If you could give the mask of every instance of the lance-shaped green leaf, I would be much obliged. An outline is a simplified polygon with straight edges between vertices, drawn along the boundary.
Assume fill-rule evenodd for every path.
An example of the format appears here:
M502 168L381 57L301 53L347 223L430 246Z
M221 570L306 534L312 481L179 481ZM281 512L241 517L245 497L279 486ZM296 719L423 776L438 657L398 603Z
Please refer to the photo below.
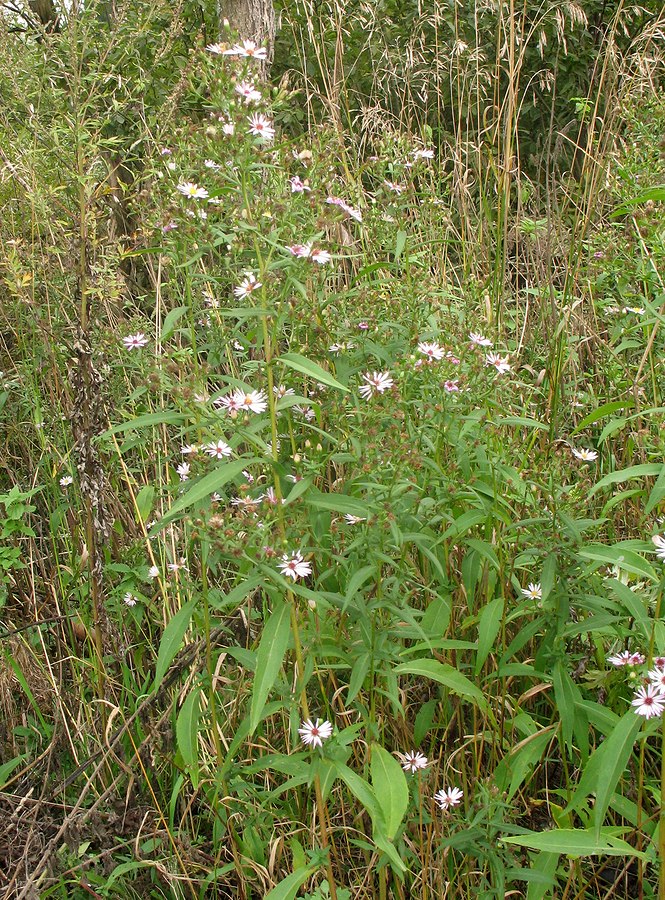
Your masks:
M453 692L461 696L474 701L478 706L486 712L490 712L487 702L481 690L467 678L453 667L433 659L420 659L412 662L399 664L392 671L398 675L409 674L431 679L443 685Z
M503 843L526 847L530 849L565 855L574 858L599 855L620 856L632 856L648 859L647 854L638 851L629 844L613 834L616 829L603 829L600 835L596 836L592 830L578 829L553 829L540 832L528 832L518 836L501 838Z
M277 363L280 362L289 367L299 372L308 376L316 381L344 392L349 392L349 389L336 380L331 374L316 363L297 353L285 353L273 362Z
M385 835L390 841L394 838L406 812L409 797L407 781L401 766L393 756L378 744L374 743L371 747L371 759L370 768L372 784L375 796L381 810L385 826Z
M261 720L264 707L269 694L278 676L288 646L290 634L290 609L288 603L278 600L274 605L272 613L264 628L257 653L257 662L252 695L250 718L250 734L252 734Z
M295 871L289 875L278 884L264 896L264 900L293 900L299 889L310 877L317 867L309 865L309 867Z
M153 690L158 688L171 663L180 649L184 635L189 625L197 601L194 599L185 604L171 619L165 627L160 644L156 666Z

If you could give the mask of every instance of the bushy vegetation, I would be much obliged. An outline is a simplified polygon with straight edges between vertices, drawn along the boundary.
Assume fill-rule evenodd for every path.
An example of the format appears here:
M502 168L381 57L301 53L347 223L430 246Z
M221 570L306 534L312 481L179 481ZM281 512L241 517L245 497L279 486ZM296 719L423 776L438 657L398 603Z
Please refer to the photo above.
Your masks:
M156 2L61 11L56 29L6 8L2 22L0 106L2 492L0 496L0 888L8 898L452 898L665 898L665 828L659 828L664 786L665 629L662 619L665 493L662 173L665 102L660 91L662 22L655 11L553 5L531 18L483 5L438 42L453 13L437 4L426 16L407 5L285 8L271 83L262 82L255 48L219 25L212 8ZM573 94L575 65L586 73Z

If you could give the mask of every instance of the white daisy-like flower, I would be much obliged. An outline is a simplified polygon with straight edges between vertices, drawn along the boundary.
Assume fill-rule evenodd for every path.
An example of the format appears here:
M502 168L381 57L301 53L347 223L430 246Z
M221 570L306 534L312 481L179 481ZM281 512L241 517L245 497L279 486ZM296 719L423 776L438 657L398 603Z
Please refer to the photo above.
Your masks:
M634 660L642 655L633 653L627 650L624 650L617 654L608 657L606 662L616 667L623 667L623 666L640 664L640 662L635 662Z
M332 724L326 720L321 720L317 718L315 722L309 719L305 720L302 725L298 730L303 743L312 747L322 746L323 741L331 737L333 729Z
M149 568L148 573L148 578L153 579L159 576L160 572L159 568L155 565L154 565Z
M426 148L422 149L417 149L411 152L415 159L433 159L435 154L433 149Z
M235 391L235 400L240 410L250 411L256 413L260 413L266 410L268 405L266 395L260 391L252 391L248 393L241 389Z
M243 40L242 44L237 44L229 49L221 51L222 55L233 56L238 56L248 58L252 58L260 60L267 60L267 48L258 47L254 41L248 40Z
M643 315L645 311L643 307L637 307L625 306L622 311L624 314L631 313L639 315Z
M221 439L216 442L212 442L203 446L203 450L212 457L217 459L221 459L232 455L232 448Z
M59 483L62 487L66 487L70 486L73 482L73 478L71 475L67 475L62 477L59 481Z
M235 92L244 98L246 104L258 101L262 97L261 92L256 89L254 83L250 81L242 81L235 85Z
M362 222L362 215L360 211L352 207L340 198L331 196L326 199L327 204L335 205L342 209L347 215L359 222Z
M290 185L292 193L299 193L308 192L312 190L306 183L302 181L300 177L296 175L289 180Z
M638 688L631 702L637 714L648 718L660 716L665 708L665 695L657 685L651 684Z
M188 568L186 564L186 560L182 557L181 557L178 562L169 563L167 566L168 570L173 573L177 573L181 570L187 571Z
M455 806L460 804L464 793L458 788L454 787L452 788L445 788L439 791L434 795L434 799L441 809L446 811Z
M648 672L648 676L650 683L658 687L661 692L665 693L665 669L658 667Z
M477 346L484 346L491 347L493 342L479 333L471 332L469 336L471 343Z
M204 162L204 166L209 169L214 170L221 170L222 166L211 159L206 159Z
M350 525L356 525L362 522L366 521L366 517L360 517L349 513L344 515L345 522Z
M502 357L498 354L494 353L488 353L485 358L485 362L486 366L495 366L498 375L500 375L510 371L510 365L508 362L508 357Z
M597 459L598 455L596 451L590 449L580 448L582 449L571 448L574 456L578 459L582 461L593 461Z
M206 46L205 50L215 55L221 55L225 52L223 46L219 43L214 43Z
M413 774L420 770L425 769L428 765L428 760L426 756L419 752L415 751L411 751L405 754L398 754L404 770L409 771Z
M185 481L189 479L190 469L190 464L186 462L182 462L176 467L176 471L179 476L181 481Z
M398 195L402 194L404 190L404 186L394 182L388 180L384 180L384 183L388 189L392 191Z
M201 187L194 183L188 182L177 184L177 190L186 197L192 199L206 199L209 195L208 191L205 188Z
M325 264L331 261L331 256L329 252L325 250L316 248L312 248L309 253L309 258L314 262L318 264Z
M298 551L290 555L284 554L278 566L284 576L291 578L295 581L299 578L304 578L310 575L312 571L311 564L304 559L301 553Z
M278 400L288 395L294 395L295 391L291 388L287 388L285 385L281 384L278 386L273 386L273 392L275 396Z
M244 392L238 391L233 391L231 393L218 398L214 402L214 407L226 410L233 418L242 408L242 400L244 396Z
M349 350L355 349L355 343L348 341L350 342L341 342L332 344L328 349L328 351L336 355L342 352L351 351Z
M231 122L225 122L222 126L222 130L224 134L230 136L234 135L235 131L235 123Z
M521 594L530 599L542 599L542 589L540 583L529 583L527 588L521 589Z
M394 382L389 372L376 372L366 373L362 376L365 382L359 389L360 396L367 400L371 398L375 392L381 394L388 390L393 386Z
M197 445L183 445L181 448L181 454L187 456L192 456L197 454L198 450Z
M234 288L234 293L236 297L243 298L249 296L252 292L262 288L262 283L257 280L255 275L250 272L245 272L246 277L240 284Z
M122 339L126 349L129 350L142 348L148 344L148 339L144 333L136 333L138 334L126 336Z
M665 536L657 535L652 536L652 541L656 549L654 551L657 557L665 562Z
M269 142L273 140L275 135L275 130L273 126L272 121L262 114L257 113L248 118L250 125L249 130L251 134L258 136Z
M445 355L445 349L435 342L420 342L417 347L418 351L430 360L438 361L443 359Z
M130 592L126 592L123 598L123 603L130 607L134 607L137 603L137 598Z

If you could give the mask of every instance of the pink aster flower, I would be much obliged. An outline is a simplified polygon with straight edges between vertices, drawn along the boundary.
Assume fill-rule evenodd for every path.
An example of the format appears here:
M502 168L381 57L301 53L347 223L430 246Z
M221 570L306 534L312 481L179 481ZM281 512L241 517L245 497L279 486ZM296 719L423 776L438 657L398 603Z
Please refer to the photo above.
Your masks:
M263 284L257 280L254 274L250 272L246 272L246 278L241 283L241 284L234 288L234 293L236 297L243 298L249 296L252 292L261 288Z
M222 55L231 56L236 56L261 60L267 59L267 49L259 47L254 41L248 40L243 40L242 44L237 44L229 49L221 51Z
M439 791L434 795L434 799L441 809L445 811L460 804L464 793L458 788L446 788Z
M621 667L629 665L635 665L633 660L636 655L627 650L624 650L617 654L608 657L606 662L616 667Z
M508 357L502 357L498 354L494 353L488 353L485 358L485 362L486 366L495 366L498 375L503 374L511 370L508 361Z
M312 570L309 562L305 561L301 553L298 551L290 555L283 554L282 561L278 565L281 573L287 577L292 578L295 582L299 578L304 578L310 575Z
M270 120L262 114L258 113L251 116L248 120L250 124L249 130L251 134L261 137L267 142L272 141L275 135L275 130Z
M206 189L190 182L185 182L177 185L177 190L186 197L192 199L206 199L209 195Z
M384 180L384 183L388 189L399 195L404 191L404 186L394 182L388 180Z
M299 193L308 192L312 189L305 183L301 180L299 176L295 176L290 179L291 193Z
M468 335L471 343L477 346L485 346L490 347L492 346L492 342L481 334L479 333L472 332Z
M389 372L376 372L366 373L362 376L365 382L359 389L360 396L367 400L371 398L375 392L381 394L388 390L393 386L394 382Z
M244 98L245 104L249 104L257 101L261 99L261 92L256 89L254 83L250 81L242 81L235 85L235 92Z
M656 549L654 551L657 557L665 562L665 537L658 535L652 536L652 541Z
M444 390L450 393L455 392L459 392L460 389L458 384L458 380L457 379L453 380L448 380L444 382Z
M322 746L323 741L331 737L333 729L332 724L326 720L321 720L317 718L315 723L308 719L304 721L302 725L298 730L303 743L312 747Z
M216 442L212 442L203 446L203 450L209 455L214 458L221 459L232 455L232 448L221 439Z
M311 244L295 244L287 247L286 249L294 256L298 258L305 258L309 257L312 248Z
M650 683L658 687L661 692L665 694L665 670L658 667L648 672L648 676Z
M653 658L653 665L656 669L665 670L665 657L661 656Z
M638 688L631 703L637 714L648 718L660 716L665 708L665 695L657 685L651 684Z
M359 222L362 222L362 215L360 211L352 207L340 198L331 196L326 199L326 203L338 206L340 208L349 216Z
M438 361L443 359L445 355L445 350L437 342L420 342L417 347L418 351L427 357L430 361Z
M126 349L129 350L142 348L148 344L148 338L142 333L136 333L138 334L126 336L122 339Z

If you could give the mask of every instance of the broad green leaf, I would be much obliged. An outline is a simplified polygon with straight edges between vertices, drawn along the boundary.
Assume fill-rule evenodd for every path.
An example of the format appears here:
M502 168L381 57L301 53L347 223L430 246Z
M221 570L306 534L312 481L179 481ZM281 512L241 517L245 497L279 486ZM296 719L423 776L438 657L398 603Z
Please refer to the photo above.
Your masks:
M652 625L652 621L648 613L648 608L641 596L617 579L612 579L608 582L611 590L631 617L634 619L636 624L642 633L643 638L647 644L651 640Z
M313 476L307 476L294 484L288 495L284 498L283 503L284 507L289 505L298 499L310 489L313 482Z
M186 420L186 416L180 413L164 411L146 414L123 423L119 423L100 435L102 438L130 430L136 430L152 426L164 424L182 425Z
M176 736L177 744L185 764L190 768L193 782L196 788L195 779L198 773L198 729L200 714L200 687L196 686L187 696L180 709L176 723Z
M588 544L578 551L579 557L611 566L615 565L631 574L642 576L654 581L658 580L652 566L639 554L635 550L625 547L620 544L609 546L602 544Z
M561 661L557 661L553 671L553 686L558 715L560 720L563 740L568 750L572 752L573 742L573 731L575 723L576 709L575 702L582 699L580 692Z
M172 521L179 513L206 498L237 476L246 468L257 462L265 462L265 460L253 459L241 459L219 465L211 472L192 484L191 488L184 493L173 505L166 514L151 530L150 534L154 535Z
M475 701L484 712L489 712L489 708L481 690L455 668L451 666L432 659L422 659L411 662L399 664L392 671L397 675L404 675L408 674L431 679L443 685L453 692L461 696Z
M631 399L630 401L614 401L603 404L583 418L576 428L571 433L572 436L584 430L589 425L594 423L600 419L612 414L622 409L631 408L635 405Z
M250 719L250 735L254 732L262 718L264 707L268 696L278 676L288 645L290 634L290 608L288 603L281 601L276 601L271 615L264 628L257 653L257 662L252 695Z
M641 464L608 474L595 484L589 493L590 497L603 488L633 479L661 474L662 464Z
M500 630L504 607L504 601L502 597L497 597L485 606L480 613L478 625L478 648L476 656L475 674L479 675Z
M510 425L530 428L538 430L547 431L549 426L536 420L526 417L509 416L496 419L496 425Z
M298 892L299 888L309 879L317 867L309 865L309 867L299 870L289 875L284 879L264 896L264 900L293 900Z
M517 836L500 838L503 843L526 847L533 850L565 855L574 858L599 855L620 856L632 856L647 859L647 854L637 851L629 844L605 829L597 836L591 830L579 829L553 829L545 831L531 832Z
M584 769L574 795L564 812L568 813L579 808L591 794L596 794L593 812L594 829L595 835L599 837L603 820L617 784L627 766L642 720L633 710L629 710L620 720L612 731L590 757Z
M280 362L297 371L323 384L348 393L349 389L336 380L331 374L316 363L299 354L290 352L285 354L274 360L274 364Z
M155 493L155 489L153 485L144 485L136 496L136 503L137 509L142 521L148 520L151 512Z
M388 858L395 869L400 872L404 872L408 869L402 860L397 850L390 840L382 834L380 830L373 830L373 839L376 846L385 853Z
M407 235L405 231L399 230L397 233L395 246L394 257L395 261L399 260L404 250L406 245Z
M160 336L162 341L167 340L175 329L175 326L182 316L187 313L189 308L186 306L181 306L171 310L165 318L163 322Z
M610 214L610 218L615 218L626 214L636 206L639 206L648 201L660 202L665 201L665 185L656 185L651 187L642 189L636 196L625 201L615 208Z
M402 822L408 805L409 793L405 774L399 762L387 751L374 742L371 746L371 759L370 768L372 785L376 799L381 809L385 826L385 835L390 841L394 838L398 829Z
M337 774L368 813L373 822L374 828L384 825L381 808L378 802L374 791L367 781L339 760L333 760Z
M171 663L180 649L183 639L191 620L197 600L195 599L185 604L171 619L166 626L163 633L158 654L153 685L153 691L158 688Z
M307 497L305 502L309 505L317 509L331 510L341 515L348 514L354 515L363 518L367 518L370 513L369 507L363 500L343 494L331 493L313 493Z
M559 854L544 852L540 852L534 857L530 870L535 877L533 881L529 880L526 900L543 900L549 889L556 886L556 880L555 876L559 860Z

